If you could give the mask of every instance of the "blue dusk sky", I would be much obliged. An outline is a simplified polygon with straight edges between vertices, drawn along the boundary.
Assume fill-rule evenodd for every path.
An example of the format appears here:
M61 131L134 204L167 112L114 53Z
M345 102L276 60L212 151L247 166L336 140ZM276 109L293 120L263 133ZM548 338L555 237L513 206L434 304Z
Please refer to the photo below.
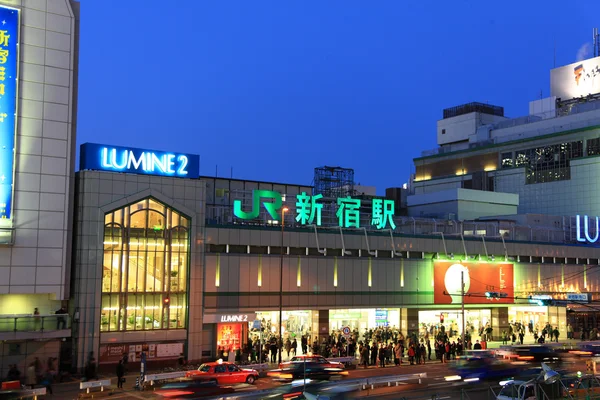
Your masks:
M600 2L537 1L353 1L280 1L225 1L83 0L81 6L78 124L77 144L90 142L200 154L200 174L244 179L304 184L312 184L314 168L325 165L354 168L356 183L376 186L379 195L388 187L402 186L414 170L412 159L426 149L436 148L436 121L442 118L442 109L473 101L503 106L508 117L527 115L529 101L549 96L549 69L592 56L592 28L600 26Z

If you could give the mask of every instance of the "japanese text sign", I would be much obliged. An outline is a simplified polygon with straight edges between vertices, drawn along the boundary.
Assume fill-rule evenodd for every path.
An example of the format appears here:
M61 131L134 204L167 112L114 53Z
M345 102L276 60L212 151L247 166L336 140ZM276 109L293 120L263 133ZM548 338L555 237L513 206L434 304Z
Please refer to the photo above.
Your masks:
M14 185L14 171L16 124L17 98L19 21L19 10L10 7L0 6L0 219L12 219L12 201Z
M237 218L244 220L251 220L259 217L261 204L273 220L280 220L279 214L282 207L282 195L278 192L266 190L254 190L252 196L251 211L243 211L242 200L234 200L233 204L234 214ZM296 214L295 219L300 225L322 226L323 194L311 195L303 192L296 195L295 210ZM349 197L344 197L336 199L338 226L345 228L360 228L360 212L362 200ZM372 198L371 225L377 229L395 229L396 226L393 219L395 206L393 200Z

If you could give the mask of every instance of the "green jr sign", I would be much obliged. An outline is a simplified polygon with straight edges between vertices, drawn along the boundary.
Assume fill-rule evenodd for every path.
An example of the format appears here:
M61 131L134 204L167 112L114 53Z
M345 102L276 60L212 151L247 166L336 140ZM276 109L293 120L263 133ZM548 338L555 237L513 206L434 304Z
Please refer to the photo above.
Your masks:
M279 192L264 190L254 190L252 197L252 210L243 212L241 200L233 200L234 216L240 219L249 220L259 218L261 203L273 220L280 220L279 211L282 206L282 196ZM318 201L324 197L320 194L312 196L303 191L303 193L296 195L296 220L300 225L314 224L321 227L323 204ZM337 198L337 211L338 225L343 228L360 228L360 214L361 200L349 197ZM394 214L394 200L372 199L371 224L377 229L396 228L393 218Z

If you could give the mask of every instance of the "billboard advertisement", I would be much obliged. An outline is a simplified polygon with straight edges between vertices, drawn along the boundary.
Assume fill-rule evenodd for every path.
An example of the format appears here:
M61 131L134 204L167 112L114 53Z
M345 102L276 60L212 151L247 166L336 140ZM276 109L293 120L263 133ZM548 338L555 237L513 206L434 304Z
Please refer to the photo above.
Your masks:
M117 363L126 353L130 362L141 362L141 353L144 352L148 361L176 359L184 352L184 343L180 342L171 342L167 343L139 343L117 344L104 344L99 347L99 364L106 364Z
M550 95L565 100L586 95L600 93L600 56L595 58L584 60L551 70L550 75Z
M0 28L0 219L12 219L13 184L14 174L16 126L17 100L18 58L19 24L19 10L8 7L0 6L0 20L3 24Z
M499 263L444 261L434 261L434 304L461 304L461 272L464 272L465 294L464 300L465 304L493 304L502 303L509 304L514 303L513 275L514 271L512 263ZM501 292L507 295L502 298L486 298L485 292Z

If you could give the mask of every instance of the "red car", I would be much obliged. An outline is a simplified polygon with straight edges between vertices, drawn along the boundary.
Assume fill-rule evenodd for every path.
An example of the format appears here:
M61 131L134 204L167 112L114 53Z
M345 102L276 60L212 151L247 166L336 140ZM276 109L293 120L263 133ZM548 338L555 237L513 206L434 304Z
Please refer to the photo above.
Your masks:
M211 362L203 364L196 370L186 372L186 377L206 381L215 382L219 384L227 384L244 383L253 384L258 379L259 374L256 370L250 369L243 369L232 363L226 362Z
M280 363L279 365L279 369L286 368L284 367L288 366L293 363L302 363L304 362L318 364L322 364L324 368L338 368L345 369L344 364L339 362L332 362L328 360L322 356L318 355L300 355L292 357L289 361Z

